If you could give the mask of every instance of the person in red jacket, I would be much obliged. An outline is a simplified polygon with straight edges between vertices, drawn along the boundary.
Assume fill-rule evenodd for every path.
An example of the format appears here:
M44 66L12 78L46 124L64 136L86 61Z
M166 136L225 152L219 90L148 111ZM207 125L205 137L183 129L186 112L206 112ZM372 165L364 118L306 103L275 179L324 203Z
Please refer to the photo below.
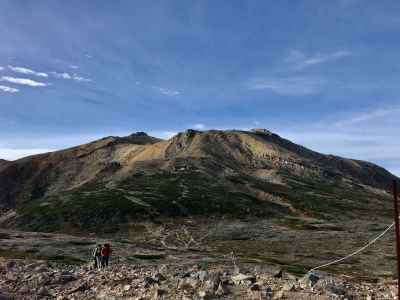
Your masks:
M107 266L108 266L109 261L109 257L111 253L111 248L109 244L104 244L101 250L102 266L103 268Z

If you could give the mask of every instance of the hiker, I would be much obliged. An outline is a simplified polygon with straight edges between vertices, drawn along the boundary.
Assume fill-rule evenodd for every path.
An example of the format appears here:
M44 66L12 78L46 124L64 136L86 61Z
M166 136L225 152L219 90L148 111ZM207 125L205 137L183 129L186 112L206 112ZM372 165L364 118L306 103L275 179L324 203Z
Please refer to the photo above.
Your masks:
M101 260L102 264L101 264L103 268L107 266L108 266L109 258L111 252L110 245L105 243L101 249Z
M101 265L101 244L99 244L93 249L92 256L94 260L94 268L96 269L100 269Z

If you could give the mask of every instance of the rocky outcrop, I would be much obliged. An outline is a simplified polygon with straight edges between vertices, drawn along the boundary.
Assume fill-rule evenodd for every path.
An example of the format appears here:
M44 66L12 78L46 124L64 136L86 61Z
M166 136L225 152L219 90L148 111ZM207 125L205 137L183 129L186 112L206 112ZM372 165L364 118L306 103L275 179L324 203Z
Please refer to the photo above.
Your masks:
M44 262L38 261L25 261L0 259L0 299L31 299L35 298L48 299L185 299L316 299L395 299L396 286L394 281L364 282L356 281L349 278L336 277L324 274L314 275L307 275L302 278L297 278L285 273L280 278L263 273L233 273L229 266L220 266L215 269L203 269L197 266L175 266L171 265L153 266L136 266L124 264L114 265L101 270L93 269L88 266L79 267L67 266L51 266Z

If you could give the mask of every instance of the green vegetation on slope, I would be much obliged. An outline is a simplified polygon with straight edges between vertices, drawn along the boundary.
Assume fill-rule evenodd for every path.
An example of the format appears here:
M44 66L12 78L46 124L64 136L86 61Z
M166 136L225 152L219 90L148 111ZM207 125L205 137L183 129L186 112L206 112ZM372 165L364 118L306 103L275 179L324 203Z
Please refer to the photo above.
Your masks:
M42 231L54 231L70 229L102 230L106 227L108 232L118 231L119 225L127 222L132 219L156 218L160 216L172 217L192 215L225 215L233 217L242 217L247 215L258 216L270 216L276 211L273 205L268 205L245 193L233 192L226 183L214 179L204 174L196 172L184 172L186 173L171 174L137 175L122 182L116 187L108 187L102 184L88 185L84 187L55 196L29 201L18 211L22 216L18 226L27 229ZM105 223L107 226L100 226Z

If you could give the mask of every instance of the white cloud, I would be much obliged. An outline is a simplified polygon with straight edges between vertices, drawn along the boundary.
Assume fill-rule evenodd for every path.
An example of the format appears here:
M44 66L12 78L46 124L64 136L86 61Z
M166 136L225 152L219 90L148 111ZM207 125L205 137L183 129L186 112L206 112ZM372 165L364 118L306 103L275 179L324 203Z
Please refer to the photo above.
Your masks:
M14 160L22 158L28 156L37 154L51 152L51 151L55 151L55 149L43 149L39 148L27 149L18 149L0 148L0 158L3 159L10 160Z
M0 66L0 71L4 70L4 67Z
M77 81L82 81L89 82L92 80L87 78L86 78L79 76L78 77L75 73L73 76L73 79Z
M51 72L55 77L65 79L72 79L72 76L68 73L63 72L65 73L63 73Z
M193 127L195 129L199 130L203 130L207 127L203 124L199 123L198 124L194 124Z
M289 55L285 60L287 63L292 64L295 70L302 70L309 67L340 59L351 55L351 52L346 50L342 50L334 52L322 54L317 54L313 56L307 56L302 52L298 50L292 50Z
M374 134L376 133L362 135L358 132L352 132L348 130L343 130L339 132L335 132L329 131L328 125L326 128L318 128L316 129L308 128L297 130L295 129L284 132L276 132L281 136L318 152L367 161L370 161L384 167L393 173L399 175L398 168L400 161L398 153L400 152L400 143L396 142L396 137L391 134L386 135Z
M340 120L335 122L334 125L340 127L352 125L355 125L359 123L365 122L384 117L391 115L396 115L397 117L400 113L400 107L394 107L390 108L381 108L373 110L369 112L364 113L356 114L351 117L347 119Z
M9 65L8 68L14 72L28 75L32 75L40 77L44 77L47 78L48 76L49 75L43 72L38 72L28 68L22 67L17 67Z
M177 90L168 89L163 87L155 86L153 86L151 87L159 91L161 94L169 96L176 96L181 94L181 92Z
M321 78L307 77L289 77L287 78L271 78L257 79L250 81L249 88L253 90L263 90L267 89L277 94L282 95L289 95L293 96L300 95L306 95L315 94L319 92L324 82Z
M306 145L318 151L325 153L333 153L337 155L359 159L368 160L389 160L398 159L398 152L400 149L400 145L388 141L377 135L371 135L359 136L358 134L346 133L340 133L340 134L329 132L311 132L288 134L285 136L301 144Z
M86 78L85 78L74 73L75 74L71 74L66 72L61 73L55 72L51 72L52 75L57 78L65 79L70 80L82 81L89 82L93 80Z
M75 65L71 65L70 68L73 69L79 69L79 66Z
M19 89L14 88L2 85L0 85L0 91L11 93L15 93L19 92Z
M294 142L305 146L317 151L330 154L373 162L400 176L399 168L400 164L400 142L398 130L400 127L400 119L396 117L400 116L400 106L394 106L390 107L378 107L366 112L364 111L354 112L346 117L341 113L337 113L319 120L314 120L301 124L286 127L284 132L277 132L284 137Z
M46 86L49 84L41 82L40 82L26 78L18 78L7 76L2 76L0 79L0 81L3 81L16 84L29 86L36 87Z
M281 74L287 74L286 76L274 77L255 78L249 81L248 88L254 90L270 90L275 93L281 95L296 96L316 94L320 92L323 86L327 83L325 78L320 77L300 76L292 75L293 70L298 71L303 70L314 65L318 65L345 57L350 56L351 52L344 50L323 54L319 54L312 56L308 56L298 50L292 50L285 60L285 62L290 65L288 70L287 66L282 67Z

